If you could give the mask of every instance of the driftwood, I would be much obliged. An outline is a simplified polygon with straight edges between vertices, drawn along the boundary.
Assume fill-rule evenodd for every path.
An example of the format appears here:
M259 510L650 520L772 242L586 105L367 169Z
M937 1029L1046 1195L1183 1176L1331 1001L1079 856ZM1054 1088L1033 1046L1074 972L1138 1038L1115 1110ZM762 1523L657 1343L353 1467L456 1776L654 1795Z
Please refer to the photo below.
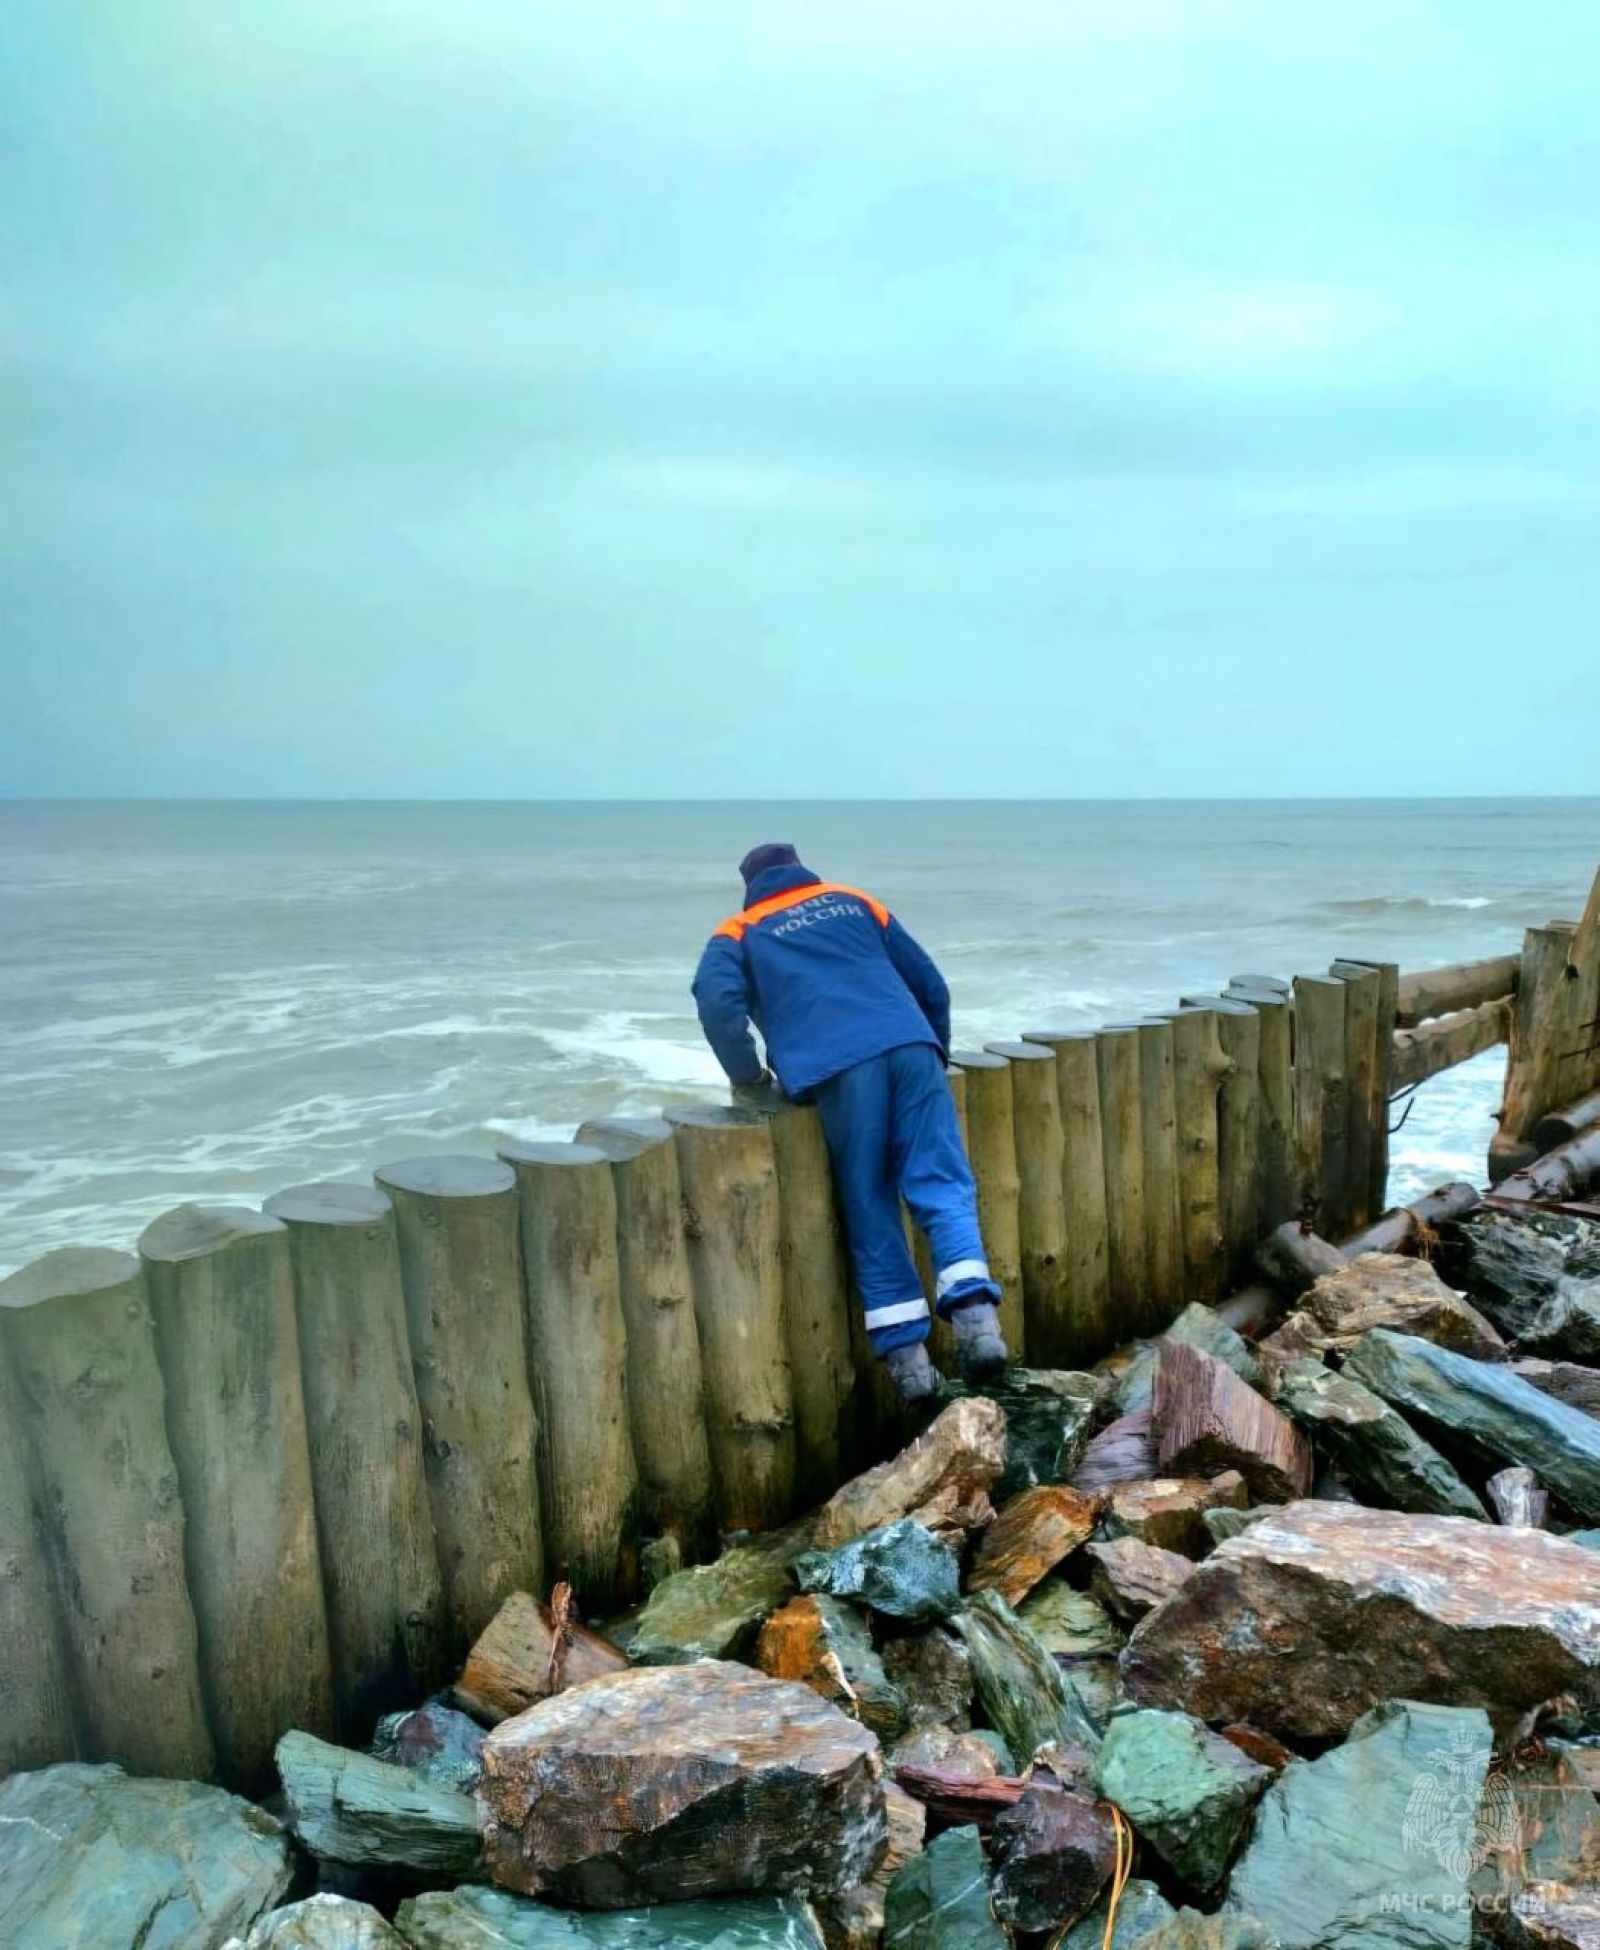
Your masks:
M1499 1184L1495 1195L1499 1200L1522 1202L1544 1200L1559 1202L1581 1199L1600 1176L1600 1124L1596 1124L1568 1143L1546 1154Z
M1323 1274L1337 1270L1346 1263L1346 1255L1300 1221L1292 1220L1284 1223L1259 1243L1255 1256L1257 1265L1278 1290L1292 1298L1304 1293Z
M1467 1217L1481 1205L1481 1195L1476 1187L1464 1181L1453 1181L1415 1200L1409 1207L1394 1208L1342 1244L1342 1250L1347 1259L1369 1252L1396 1253L1425 1251L1437 1226Z
M1402 974L1397 982L1396 1023L1407 1029L1428 1019L1471 1009L1512 995L1517 989L1521 964L1520 956L1513 954Z
M1439 1018L1418 1027L1398 1030L1393 1039L1392 1077L1395 1088L1415 1085L1508 1039L1511 1010L1509 1000L1501 999L1485 1003L1475 1009Z
M1541 1154L1570 1143L1591 1126L1600 1125L1600 1090L1595 1090L1571 1104L1546 1114L1535 1127L1534 1142Z

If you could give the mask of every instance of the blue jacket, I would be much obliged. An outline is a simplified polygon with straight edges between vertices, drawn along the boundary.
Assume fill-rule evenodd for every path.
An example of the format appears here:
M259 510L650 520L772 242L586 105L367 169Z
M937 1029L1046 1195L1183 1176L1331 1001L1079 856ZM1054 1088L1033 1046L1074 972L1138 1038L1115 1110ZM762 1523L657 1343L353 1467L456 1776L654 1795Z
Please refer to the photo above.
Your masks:
M802 1100L826 1079L895 1047L922 1042L949 1053L949 989L931 958L881 903L855 889L825 882L800 865L771 867L750 882L745 910L718 926L703 954L692 986L703 1030L731 1081L737 1084L758 1081L763 1066L751 1033L752 1022L763 1036L772 1068L788 1096Z

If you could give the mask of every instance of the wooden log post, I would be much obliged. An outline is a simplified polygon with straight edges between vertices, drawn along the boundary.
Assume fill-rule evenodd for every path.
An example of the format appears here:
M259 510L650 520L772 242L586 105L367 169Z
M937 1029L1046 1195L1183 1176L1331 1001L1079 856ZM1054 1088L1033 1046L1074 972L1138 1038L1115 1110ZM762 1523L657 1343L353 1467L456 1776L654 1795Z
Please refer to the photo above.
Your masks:
M1133 1023L1139 1040L1141 1102L1140 1115L1144 1173L1149 1331L1159 1332L1181 1311L1185 1301L1182 1194L1180 1176L1174 1043L1171 1023L1163 1017L1153 1017Z
M62 1622L53 1593L48 1558L34 1500L20 1393L10 1367L4 1336L0 1334L0 1777L74 1758L76 1750Z
M1399 1013L1400 968L1393 962L1356 960L1353 966L1374 969L1378 978L1374 1039L1375 1059L1371 1087L1369 1176L1366 1213L1371 1220L1386 1210L1388 1199L1389 1157L1389 1102L1398 1086L1395 1074L1395 1034Z
M1019 1231L1025 1323L1023 1342L1035 1366L1054 1368L1066 1366L1075 1343L1067 1246L1063 1172L1064 1144L1054 1052L1028 1040L987 1044L987 1053L1007 1059L1011 1066L1015 1142L1019 1182Z
M1297 976L1294 980L1295 1007L1294 1050L1295 1152L1298 1214L1320 1232L1337 1231L1341 1189L1346 1182L1345 1037L1346 984L1327 976Z
M391 1163L375 1172L376 1183L394 1205L409 1340L422 1422L424 1463L445 1594L448 1657L451 1670L512 1590L543 1591L545 1574L534 1415L524 1334L518 1198L515 1172L503 1160L444 1153Z
M1107 1210L1112 1335L1116 1342L1143 1331L1152 1314L1148 1294L1141 1075L1138 1033L1134 1028L1107 1028L1096 1032L1095 1044Z
M929 1345L932 1359L942 1373L949 1374L955 1371L956 1362L953 1329L935 1311ZM971 1155L966 1106L966 1074L952 1063L946 1072L954 1103L964 1151L970 1160ZM927 1239L912 1223L907 1215L915 1255L926 1293L931 1297L935 1291L936 1273Z
M776 1528L794 1507L796 1460L794 1388L786 1333L777 1170L770 1120L760 1113L722 1107L690 1107L669 1110L681 1172L696 1310L704 1367L710 1449L720 1522L725 1530Z
M329 1181L292 1187L266 1200L266 1211L287 1225L294 1274L301 1374L334 1677L336 1719L344 1740L363 1740L380 1714L413 1703L442 1680L448 1670L445 1604L424 1466L423 1429L409 1347L394 1211L388 1198L371 1187Z
M36 1508L43 1514L58 1616L63 1626L81 1751L87 1759L117 1761L133 1773L189 1778L209 1778L215 1758L201 1688L196 1627L184 1568L184 1512L165 1425L162 1379L140 1261L128 1254L95 1249L64 1249L49 1254L0 1282L0 1323L15 1380Z
M1014 1359L1023 1359L1027 1350L1021 1223L1021 1182L1016 1140L1013 1066L1008 1058L987 1051L957 1050L951 1060L964 1073L969 1155L976 1182L980 1230L991 1275L1003 1290L998 1312L1006 1344Z
M280 1221L246 1207L184 1205L152 1222L139 1241L165 1385L166 1425L186 1515L186 1575L197 1622L202 1683L221 1781L245 1792L261 1792L276 1780L271 1759L277 1739L292 1726L327 1735L334 1731L332 1676L304 1407L288 1231Z
M1177 1123L1177 1159L1186 1293L1188 1298L1210 1304L1220 1298L1226 1287L1227 1263L1221 1212L1219 1136L1220 1091L1231 1064L1221 1045L1218 1009L1201 1007L1176 1013L1171 1019Z
M1557 921L1526 931L1511 1022L1510 1050L1498 1133L1490 1149L1490 1176L1494 1181L1527 1165L1537 1156L1536 1131L1541 1117L1581 1098L1600 1085L1600 878L1599 874L1581 922Z
M1254 1251L1262 1235L1266 1208L1261 1141L1261 1015L1256 1005L1236 997L1183 997L1183 1006L1215 1012L1219 1039L1228 1067L1220 1083L1218 1117L1219 1191L1228 1279L1231 1285L1246 1285L1253 1276Z
M1336 961L1330 968L1330 976L1345 983L1345 1107L1346 1133L1339 1233L1358 1229L1376 1215L1369 1207L1375 1115L1375 1079L1377 1075L1377 1027L1381 983L1377 970L1354 962ZM1378 1119L1387 1128L1387 1104Z
M1396 1088L1412 1087L1506 1040L1509 1032L1510 1004L1502 998L1453 1015L1434 1018L1414 1028L1397 1030L1391 1039L1391 1075Z
M626 1347L617 1241L617 1205L610 1164L602 1150L587 1145L512 1141L501 1145L498 1156L515 1171L519 1195L527 1359L538 1437L538 1469L547 1575L570 1583L586 1616L595 1616L633 1597L638 1577L639 1482L629 1426Z
M1225 998L1245 1002L1254 1008L1259 1019L1258 1088L1259 1092L1258 1143L1263 1229L1268 1231L1292 1215L1296 1208L1294 1170L1293 1007L1288 985L1267 977L1231 983Z
M1028 1031L1025 1039L1053 1050L1062 1135L1062 1171L1068 1303L1071 1326L1065 1365L1078 1366L1097 1358L1112 1344L1106 1175L1095 1032L1086 1030Z
M618 1117L588 1121L578 1130L577 1141L600 1150L610 1160L616 1197L620 1294L625 1327L629 1418L646 1522L656 1534L676 1537L685 1562L698 1561L715 1550L715 1501L707 1430L703 1371L684 1223L682 1186L672 1128L664 1119Z
M1398 974L1395 986L1395 1026L1411 1028L1429 1019L1478 1007L1487 1002L1504 998L1516 992L1520 973L1520 956L1513 954L1431 969Z

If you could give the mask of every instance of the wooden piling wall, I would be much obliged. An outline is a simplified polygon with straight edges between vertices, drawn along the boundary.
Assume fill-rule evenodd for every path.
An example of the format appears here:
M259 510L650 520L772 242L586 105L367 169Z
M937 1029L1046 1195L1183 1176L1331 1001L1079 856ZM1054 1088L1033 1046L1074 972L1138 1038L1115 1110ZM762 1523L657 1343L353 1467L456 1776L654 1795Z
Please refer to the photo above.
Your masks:
M505 1144L497 1159L435 1157L382 1166L373 1184L302 1185L251 1210L185 1206L145 1232L142 1254L52 1253L0 1286L0 1771L74 1756L255 1786L289 1723L363 1742L376 1715L443 1684L507 1591L568 1581L588 1618L640 1595L640 1564L703 1559L729 1530L776 1526L912 1432L863 1336L839 1208L816 1111L777 1100L587 1123L575 1144ZM953 1057L950 1078L1010 1344L1034 1366L1077 1367L1251 1281L1256 1245L1291 1217L1346 1237L1384 1210L1390 1096L1502 1039L1511 1041L1501 1158L1571 1135L1600 1098L1600 882L1583 920L1530 930L1522 955L1405 975L1391 963L1337 960L1328 974L1244 975L1127 1024L1034 1031ZM948 1367L949 1331L936 1322L932 1351ZM935 1271L910 1227L924 1288Z

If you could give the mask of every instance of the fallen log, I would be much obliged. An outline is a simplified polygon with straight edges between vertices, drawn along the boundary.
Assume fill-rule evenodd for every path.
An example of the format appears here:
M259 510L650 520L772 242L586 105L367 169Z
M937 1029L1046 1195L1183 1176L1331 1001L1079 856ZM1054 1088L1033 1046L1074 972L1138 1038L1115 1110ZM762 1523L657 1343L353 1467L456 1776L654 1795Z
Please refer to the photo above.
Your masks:
M1600 1123L1596 1123L1573 1139L1500 1182L1494 1195L1498 1201L1523 1203L1539 1199L1558 1202L1580 1199L1600 1177Z
M1410 1206L1394 1208L1342 1243L1341 1250L1347 1259L1371 1252L1408 1253L1423 1250L1437 1226L1468 1217L1481 1204L1481 1195L1476 1187L1463 1181L1452 1181L1413 1201Z
M1600 1124L1600 1088L1563 1108L1547 1113L1535 1127L1534 1142L1542 1154L1572 1142L1591 1126Z
M1392 1086L1399 1089L1420 1083L1508 1040L1511 1004L1504 998L1490 1001L1474 1009L1439 1018L1418 1027L1397 1030L1393 1039Z
M1471 1009L1511 996L1517 989L1522 958L1516 954L1507 955L1400 974L1396 999L1396 1023L1407 1029L1429 1019Z
M1346 1255L1300 1220L1288 1220L1278 1227L1257 1245L1255 1257L1258 1267L1278 1290L1292 1298L1308 1290L1317 1278L1344 1265Z

